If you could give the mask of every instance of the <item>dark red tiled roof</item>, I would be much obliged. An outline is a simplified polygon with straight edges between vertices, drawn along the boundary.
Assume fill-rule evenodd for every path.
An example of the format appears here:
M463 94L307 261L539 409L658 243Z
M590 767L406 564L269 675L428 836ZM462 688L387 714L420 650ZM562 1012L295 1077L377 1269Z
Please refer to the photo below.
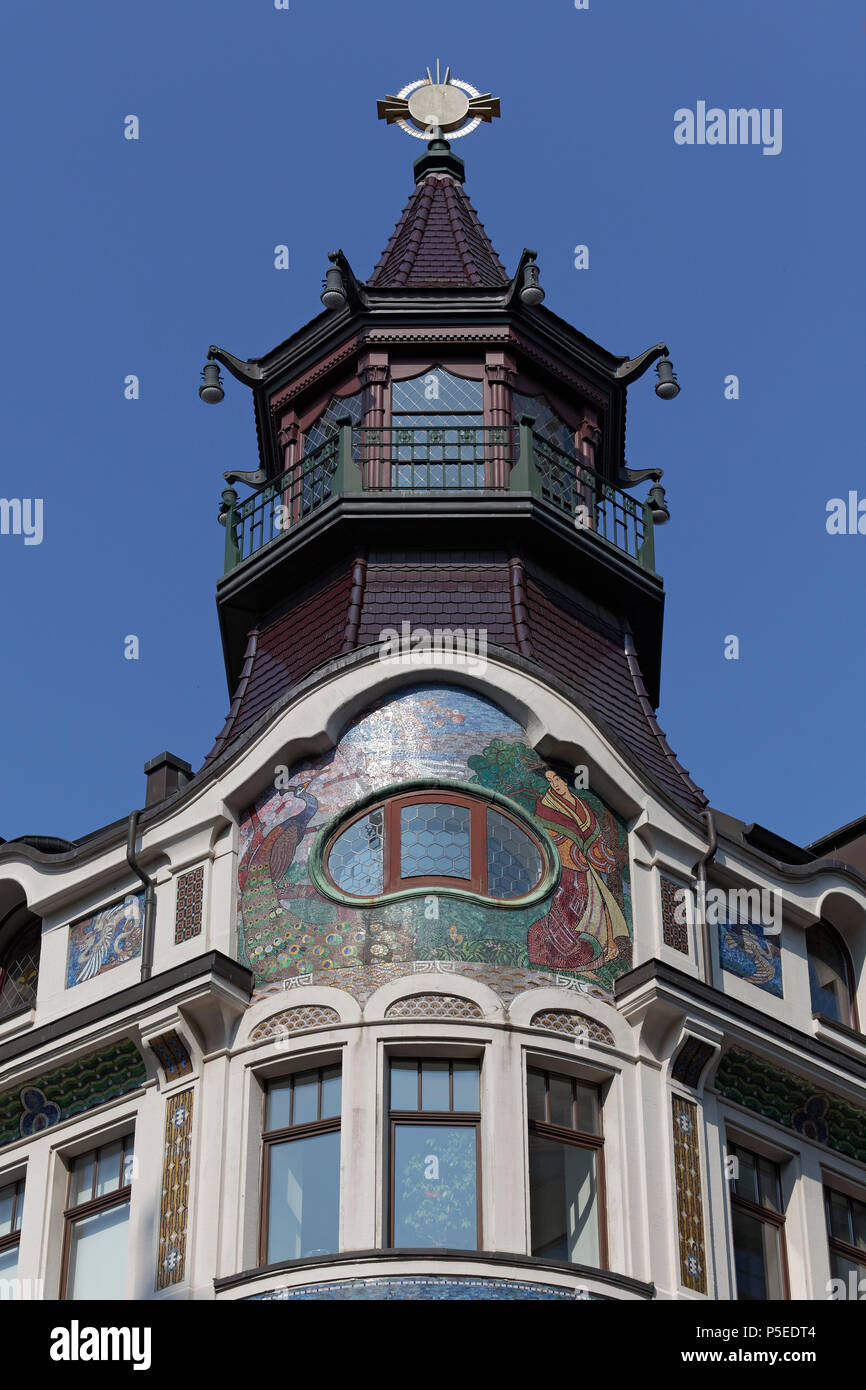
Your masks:
M707 801L668 745L646 692L631 634L615 615L566 589L553 576L535 566L526 567L525 618L530 638L523 649L529 659L575 690L580 706L612 734L635 764L688 811L699 812ZM415 628L485 629L488 645L520 651L512 603L508 555L431 552L407 554L371 553L368 560L356 646L376 645L384 628L397 628L406 620ZM252 632L238 686L226 724L208 758L214 758L301 679L345 651L352 581L349 565L308 588L273 613Z
M501 287L509 283L509 277L460 182L447 174L431 173L417 185L368 283L369 287Z

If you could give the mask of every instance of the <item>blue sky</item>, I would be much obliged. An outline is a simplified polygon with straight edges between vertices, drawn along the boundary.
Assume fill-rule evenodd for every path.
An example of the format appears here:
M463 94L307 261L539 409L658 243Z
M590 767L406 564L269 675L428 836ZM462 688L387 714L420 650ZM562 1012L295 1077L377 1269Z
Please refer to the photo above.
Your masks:
M459 143L471 198L509 269L524 246L537 248L549 307L614 352L633 355L660 339L668 341L683 390L674 404L657 401L649 375L630 391L628 456L631 467L663 466L672 517L656 548L668 595L660 720L675 750L718 807L803 842L866 812L862 736L866 535L827 535L827 500L866 488L864 425L863 131L866 0L730 0L723 6L684 0L594 0L581 12L568 0L418 3L294 0L286 13L267 0L37 5L10 0L0 18L3 175L2 496L44 498L43 543L0 535L3 652L0 835L40 833L77 837L144 803L143 763L166 747L199 766L229 708L213 597L224 541L216 516L224 469L257 466L250 396L234 381L218 411L198 402L198 374L211 341L243 357L261 355L315 314L328 251L340 245L366 279L406 201L420 144L376 120L375 100L417 78L438 55L460 77L502 97L502 120ZM697 105L783 109L783 149L773 158L756 147L675 145L674 111ZM275 244L290 246L291 270L273 269ZM141 140L123 140L123 118L139 115ZM123 400L126 374L140 376L140 400ZM574 245L589 245L590 269L574 270ZM739 375L740 400L724 400L724 377ZM140 660L124 660L125 635L140 637ZM726 635L740 637L740 660L724 660Z

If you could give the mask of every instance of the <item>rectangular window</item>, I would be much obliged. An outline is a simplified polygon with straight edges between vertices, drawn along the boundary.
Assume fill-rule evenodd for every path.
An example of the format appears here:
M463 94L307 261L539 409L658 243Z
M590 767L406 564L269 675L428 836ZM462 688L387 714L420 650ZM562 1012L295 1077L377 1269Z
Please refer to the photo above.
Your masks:
M119 1300L125 1298L126 1259L133 1159L133 1136L127 1136L93 1149L75 1159L70 1166L68 1182L61 1298L72 1300Z
M826 1186L824 1191L829 1250L832 1276L845 1281L846 1291L853 1287L858 1291L852 1296L859 1297L860 1280L866 1280L866 1202L858 1200Z
M391 1180L391 1247L477 1250L481 1244L479 1191L480 1063L470 1060L394 1058L390 1066Z
M788 1299L784 1230L784 1214L779 1166L771 1160L733 1143L727 1151L735 1160L731 1197L737 1299L748 1301L775 1301Z
M2 1281L16 1279L18 1270L18 1250L20 1238L21 1215L23 1204L24 1178L16 1182L0 1187L0 1289L2 1289Z
M603 1144L599 1087L571 1077L530 1068L528 1074L529 1164L531 1254L536 1256L599 1267L606 1266L603 1191Z
M262 1232L263 1262L272 1263L338 1252L339 1244L341 1068L337 1065L301 1071L286 1079L269 1083L266 1096Z

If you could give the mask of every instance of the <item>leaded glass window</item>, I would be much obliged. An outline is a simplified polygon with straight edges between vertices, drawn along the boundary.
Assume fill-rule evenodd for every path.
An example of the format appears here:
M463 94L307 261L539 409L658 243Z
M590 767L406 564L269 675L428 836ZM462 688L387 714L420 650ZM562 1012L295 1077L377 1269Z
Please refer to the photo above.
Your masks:
M316 451L329 441L335 441L338 434L338 420L348 415L354 428L362 424L364 405L364 392L360 391L345 397L333 397L318 418L305 432L302 468L302 506L304 513L318 505L330 495L333 470L328 459ZM353 460L360 466L361 453L360 432L355 428L353 433L352 454Z
M398 488L479 488L484 486L485 446L482 382L458 377L437 366L419 377L392 383L392 461L391 486Z
M0 957L0 1018L34 1007L36 1001L41 943L41 922L31 918L13 937ZM24 909L15 910L29 919L30 914Z
M537 839L511 814L469 795L421 791L396 795L356 818L334 835L324 853L324 874L337 889L353 897L369 898L430 885L459 888L493 900L510 901L522 899L539 887L548 863Z

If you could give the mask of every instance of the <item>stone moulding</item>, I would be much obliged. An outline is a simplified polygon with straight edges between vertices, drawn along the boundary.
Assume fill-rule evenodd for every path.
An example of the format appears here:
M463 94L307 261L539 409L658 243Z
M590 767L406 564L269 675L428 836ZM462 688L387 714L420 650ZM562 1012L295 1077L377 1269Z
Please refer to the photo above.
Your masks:
M817 1088L802 1077L771 1065L752 1053L732 1048L722 1059L715 1077L714 1088L718 1094L813 1141L866 1164L866 1109L854 1106L837 1095Z

